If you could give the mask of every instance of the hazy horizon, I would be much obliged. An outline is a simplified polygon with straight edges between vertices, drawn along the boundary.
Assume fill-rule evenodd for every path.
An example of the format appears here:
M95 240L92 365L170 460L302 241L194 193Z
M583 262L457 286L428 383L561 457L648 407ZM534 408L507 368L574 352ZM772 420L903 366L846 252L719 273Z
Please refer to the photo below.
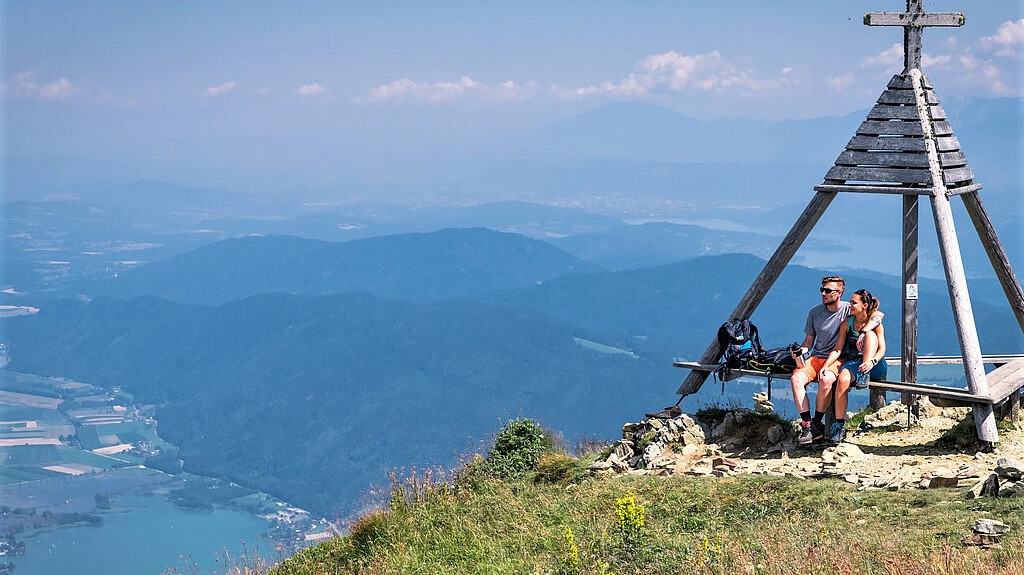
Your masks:
M586 3L540 4L309 3L287 9L268 3L238 5L190 3L172 5L117 3L71 5L49 2L4 3L4 154L11 194L49 178L51 188L152 180L257 193L342 189L402 182L399 172L427 172L433 164L456 170L459 162L493 161L520 155L504 145L613 102L657 105L699 120L751 118L764 123L820 117L840 117L869 107L901 62L901 29L864 27L863 12L903 9L899 0L852 3L790 2L781 7L752 1L732 3L729 11L702 3ZM974 98L1020 97L1020 43L1024 33L1021 2L970 4L932 0L925 5L929 11L963 10L968 18L964 28L926 30L924 68L944 102Z

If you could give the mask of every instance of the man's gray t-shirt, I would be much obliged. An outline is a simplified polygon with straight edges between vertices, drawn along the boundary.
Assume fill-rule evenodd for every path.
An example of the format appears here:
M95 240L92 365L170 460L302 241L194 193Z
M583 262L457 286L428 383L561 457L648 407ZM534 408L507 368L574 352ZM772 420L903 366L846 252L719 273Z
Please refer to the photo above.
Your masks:
M824 304L816 306L809 311L805 326L805 334L814 337L814 342L811 349L811 357L827 358L836 345L840 328L849 315L849 302L840 301L837 310L833 312L829 311Z

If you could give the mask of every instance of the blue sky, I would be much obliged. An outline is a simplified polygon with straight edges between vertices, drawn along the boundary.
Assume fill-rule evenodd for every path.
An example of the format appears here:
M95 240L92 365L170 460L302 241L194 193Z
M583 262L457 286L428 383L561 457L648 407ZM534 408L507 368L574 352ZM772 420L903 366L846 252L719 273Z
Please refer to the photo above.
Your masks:
M321 145L374 156L375 150L422 150L478 137L530 129L616 100L656 103L697 118L744 117L775 119L845 114L868 106L901 63L900 28L867 28L860 22L865 11L901 11L902 0L674 2L58 2L10 0L4 3L3 84L5 155L9 157L55 156L116 163L135 157L141 175L157 162L140 150L176 150L175 170L188 170L182 149L244 167L245 142L259 141L265 155L285 154L293 138ZM1021 1L960 2L929 0L928 11L964 10L968 24L962 29L930 29L925 32L925 70L943 98L1020 96L1024 10Z

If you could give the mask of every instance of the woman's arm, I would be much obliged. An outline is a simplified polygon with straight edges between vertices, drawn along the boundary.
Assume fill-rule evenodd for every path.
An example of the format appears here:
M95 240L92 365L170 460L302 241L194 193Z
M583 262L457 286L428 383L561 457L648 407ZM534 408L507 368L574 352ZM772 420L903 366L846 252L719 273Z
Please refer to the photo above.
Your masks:
M872 314L862 330L861 331L856 344L858 351L863 353L864 349L863 349L865 334L871 331L875 330L875 328L881 325L885 314L878 310L872 313Z
M865 341L865 348L862 362L859 367L859 371L863 373L869 373L879 361L884 361L885 352L884 327L880 324L873 332L864 332L868 336Z

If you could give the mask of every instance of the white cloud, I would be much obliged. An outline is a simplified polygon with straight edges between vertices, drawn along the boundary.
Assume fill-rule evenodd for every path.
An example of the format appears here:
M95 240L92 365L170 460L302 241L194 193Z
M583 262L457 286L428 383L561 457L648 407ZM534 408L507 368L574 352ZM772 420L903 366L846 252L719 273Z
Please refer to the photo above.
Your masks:
M238 86L237 82L233 80L230 80L219 85L206 88L205 95L210 96L219 96L235 90Z
M766 91L799 84L799 80L794 77L792 67L783 68L776 77L757 77L751 70L742 69L716 51L700 54L684 54L670 51L647 56L638 63L634 72L617 82L605 81L597 84L559 90L559 95L564 98L581 98L595 95L642 96L656 92L679 92L690 90L721 93L729 91L747 93Z
M313 82L315 83L300 85L295 91L298 95L306 97L320 95L327 92L327 88L320 84Z
M404 78L380 85L370 90L368 94L356 101L395 102L428 102L437 103L472 97L485 101L506 101L526 99L536 91L536 86L531 82L520 84L512 80L508 80L495 84L478 81L469 76L462 76L455 81L425 82Z
M861 65L862 68L884 68L887 72L895 74L903 71L904 59L904 51L902 43L894 43L887 49L875 55L864 58ZM921 68L925 70L949 66L953 61L953 57L948 54L933 55L925 52L921 59Z
M921 68L926 69L945 67L952 63L953 59L951 55L947 54L931 55L926 53L922 55Z
M1014 57L1020 55L1017 46L1024 43L1024 18L1014 21L1007 21L1000 25L995 34L984 37L980 40L980 46L985 50L995 51L997 55L1001 56Z
M759 77L750 70L739 67L716 51L700 54L685 54L669 51L644 57L636 65L634 71L617 81L606 80L593 84L578 86L553 85L541 90L532 82L520 83L510 80L495 84L479 81L465 75L454 81L427 82L404 78L376 86L364 96L355 100L363 102L443 102L470 98L486 102L520 101L539 96L570 100L606 95L633 98L660 92L679 92L690 90L719 93L728 91L746 94L798 85L800 81L797 67L782 67L774 77Z
M894 43L887 49L873 56L869 56L863 60L861 66L865 68L883 67L889 70L893 70L898 71L902 69L903 63L903 47L901 43Z
M38 81L35 72L29 71L17 74L10 82L10 91L14 96L48 101L65 100L79 92L79 87L66 78L62 77L52 82L47 83Z
M830 76L827 80L827 82L832 89L836 91L843 91L855 83L857 77L852 73L846 73L846 74L835 76Z
M1003 81L1004 73L1000 67L990 60L980 59L969 52L965 52L958 60L964 71L965 75L974 83L985 86L992 94L1002 96L1015 95L1013 90Z

